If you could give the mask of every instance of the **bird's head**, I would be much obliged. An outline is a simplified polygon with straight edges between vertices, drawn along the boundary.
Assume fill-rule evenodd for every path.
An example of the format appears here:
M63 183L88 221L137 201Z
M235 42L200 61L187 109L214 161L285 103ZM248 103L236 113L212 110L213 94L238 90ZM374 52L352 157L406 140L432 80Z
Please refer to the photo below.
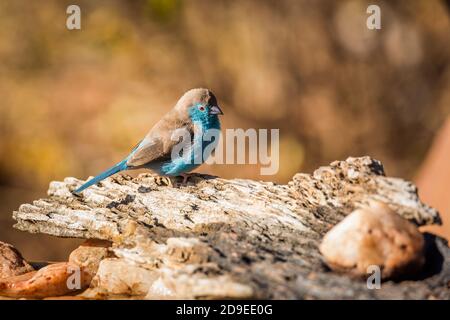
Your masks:
M190 118L195 121L205 121L216 120L219 115L223 115L222 111L218 105L217 100L213 93L210 90L202 88L198 88L196 89L192 89L188 91L181 97L176 106L179 111L189 115Z

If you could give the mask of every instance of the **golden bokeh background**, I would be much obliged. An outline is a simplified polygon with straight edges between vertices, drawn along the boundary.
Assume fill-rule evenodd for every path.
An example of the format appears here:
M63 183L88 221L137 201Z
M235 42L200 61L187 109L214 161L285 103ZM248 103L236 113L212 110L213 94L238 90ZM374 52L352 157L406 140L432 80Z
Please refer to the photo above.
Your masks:
M83 178L96 174L122 159L156 121L169 110L183 92L194 87L205 86L214 91L224 112L223 128L280 128L280 170L276 176L259 176L259 166L226 165L202 166L198 171L219 175L227 178L240 177L286 182L298 171L310 172L321 165L350 156L369 155L382 161L389 175L414 180L436 134L450 112L450 26L448 2L435 0L376 1L382 11L382 30L368 30L366 25L368 1L313 1L291 0L274 1L248 0L241 1L203 0L75 1L81 7L81 30L68 30L66 9L73 1L50 0L40 1L0 1L0 240L15 244L30 259L63 259L78 240L57 240L47 236L30 235L12 229L11 212L22 203L45 195L49 182L71 176Z

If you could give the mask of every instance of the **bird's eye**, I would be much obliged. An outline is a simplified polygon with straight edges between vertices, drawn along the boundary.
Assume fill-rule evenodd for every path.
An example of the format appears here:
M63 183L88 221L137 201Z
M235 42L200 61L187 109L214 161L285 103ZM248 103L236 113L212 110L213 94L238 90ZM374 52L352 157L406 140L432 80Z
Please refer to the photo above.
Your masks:
M198 106L198 109L201 111L205 111L205 107L203 105L199 105L201 106Z

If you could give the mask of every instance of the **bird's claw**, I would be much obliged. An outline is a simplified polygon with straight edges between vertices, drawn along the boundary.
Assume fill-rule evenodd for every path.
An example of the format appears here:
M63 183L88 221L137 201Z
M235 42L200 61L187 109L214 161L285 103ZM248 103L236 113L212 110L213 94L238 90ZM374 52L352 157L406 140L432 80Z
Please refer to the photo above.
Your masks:
M166 186L173 187L172 181L171 181L170 177L158 176L155 179L155 183L159 186Z

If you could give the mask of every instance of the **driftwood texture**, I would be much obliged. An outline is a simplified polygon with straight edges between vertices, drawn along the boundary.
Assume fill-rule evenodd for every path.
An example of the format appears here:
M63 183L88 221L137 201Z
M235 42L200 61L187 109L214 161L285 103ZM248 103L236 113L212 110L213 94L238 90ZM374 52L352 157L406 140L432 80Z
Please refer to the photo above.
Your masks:
M115 257L103 260L86 296L95 297L121 296L147 298L252 298L375 299L379 298L398 299L449 299L450 263L450 250L442 239L427 235L427 260L425 268L416 278L395 282L384 282L380 290L368 290L365 279L358 279L330 271L324 264L318 248L323 235L349 213L373 199L384 202L403 217L419 225L439 223L439 213L419 201L415 185L401 179L386 177L381 163L368 157L333 162L330 166L320 168L312 174L296 174L287 185L238 179L230 180L195 174L188 185L173 187L158 185L154 175L143 174L136 178L118 175L86 190L80 198L70 193L83 182L74 178L67 178L62 182L51 182L47 198L22 205L13 215L18 229L34 233L45 233L60 237L94 238L112 241Z

